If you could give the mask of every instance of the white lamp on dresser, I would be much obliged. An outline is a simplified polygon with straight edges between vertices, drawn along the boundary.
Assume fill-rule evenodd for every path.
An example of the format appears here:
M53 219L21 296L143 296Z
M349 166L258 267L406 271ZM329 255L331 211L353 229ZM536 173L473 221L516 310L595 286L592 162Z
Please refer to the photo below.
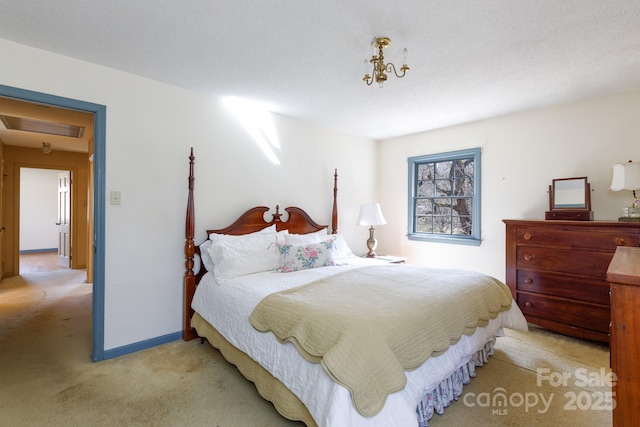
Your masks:
M619 219L619 221L627 221L640 222L640 200L636 194L636 190L640 189L640 163L629 160L627 163L613 165L613 171L612 182L610 188L613 191L630 190L632 192L634 200L630 206L624 208L622 214Z

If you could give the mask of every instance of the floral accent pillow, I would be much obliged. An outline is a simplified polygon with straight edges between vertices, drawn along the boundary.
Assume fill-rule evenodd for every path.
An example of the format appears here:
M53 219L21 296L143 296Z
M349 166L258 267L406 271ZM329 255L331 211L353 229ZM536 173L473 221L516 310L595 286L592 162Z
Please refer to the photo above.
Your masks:
M316 243L297 245L283 244L278 244L283 263L281 267L276 271L281 272L290 272L326 266L334 266L335 236L330 239Z

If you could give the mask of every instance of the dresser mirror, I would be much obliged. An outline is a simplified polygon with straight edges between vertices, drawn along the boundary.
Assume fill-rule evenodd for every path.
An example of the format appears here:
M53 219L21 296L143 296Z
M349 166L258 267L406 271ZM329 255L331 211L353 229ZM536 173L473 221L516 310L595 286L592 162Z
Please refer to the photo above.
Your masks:
M553 179L552 183L549 187L549 211L546 212L545 219L572 220L593 220L593 214L591 210L590 185L586 177L579 177L575 178L569 178Z
M574 178L554 179L552 182L552 203L549 210L560 209L583 209L590 210L590 199L588 189L589 185L585 176L580 178Z

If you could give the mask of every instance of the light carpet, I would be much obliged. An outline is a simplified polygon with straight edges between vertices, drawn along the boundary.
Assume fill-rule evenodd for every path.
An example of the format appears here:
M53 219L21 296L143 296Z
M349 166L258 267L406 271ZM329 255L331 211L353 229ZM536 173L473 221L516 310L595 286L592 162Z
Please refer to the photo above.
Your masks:
M91 284L84 283L85 271L61 270L49 273L32 273L5 279L0 285L0 426L203 426L226 427L249 426L266 427L303 425L282 418L271 405L260 397L251 383L246 380L211 347L196 340L188 342L177 341L121 357L96 363L90 362L91 340ZM507 331L507 336L498 340L495 354L485 366L477 369L477 377L465 387L463 396L430 422L430 426L611 426L611 411L597 408L598 395L611 391L605 379L594 378L610 372L608 347L562 336L535 328L526 333ZM569 376L565 381L540 380L540 368L552 380ZM583 375L591 378L590 384L583 384ZM506 397L505 404L499 398L501 393ZM543 401L551 404L546 410ZM534 406L534 394L539 399ZM577 397L572 408L572 396Z

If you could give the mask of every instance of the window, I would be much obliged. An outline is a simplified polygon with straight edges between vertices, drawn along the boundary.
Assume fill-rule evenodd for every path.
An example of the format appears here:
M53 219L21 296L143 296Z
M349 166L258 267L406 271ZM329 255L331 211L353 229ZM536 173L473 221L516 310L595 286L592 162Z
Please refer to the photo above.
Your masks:
M409 204L408 237L412 240L436 241L476 245L480 245L480 148L409 158Z

